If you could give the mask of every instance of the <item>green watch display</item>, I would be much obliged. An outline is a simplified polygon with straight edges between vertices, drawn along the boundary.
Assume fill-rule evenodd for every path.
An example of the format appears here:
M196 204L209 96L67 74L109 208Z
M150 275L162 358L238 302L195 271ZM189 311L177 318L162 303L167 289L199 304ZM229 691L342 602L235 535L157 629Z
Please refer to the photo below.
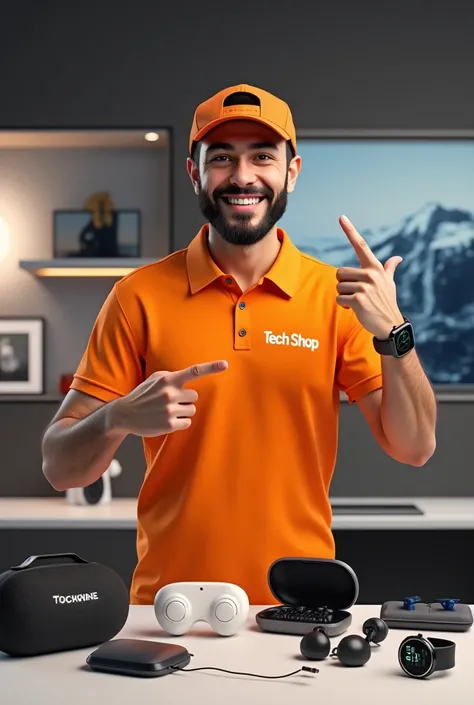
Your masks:
M415 347L415 341L413 327L408 319L404 316L405 322L398 326L394 326L386 340L380 340L374 337L373 342L375 349L379 354L386 355L390 355L398 358L402 357Z

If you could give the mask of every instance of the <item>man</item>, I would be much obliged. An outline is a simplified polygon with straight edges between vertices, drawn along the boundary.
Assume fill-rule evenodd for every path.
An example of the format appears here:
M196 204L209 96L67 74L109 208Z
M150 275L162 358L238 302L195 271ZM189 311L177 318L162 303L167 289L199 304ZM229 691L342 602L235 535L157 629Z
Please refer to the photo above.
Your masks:
M247 84L225 88L196 109L190 136L187 170L207 222L184 249L137 270L116 283L101 310L67 396L43 437L43 473L56 490L89 485L103 474L124 438L131 434L142 436L147 467L137 504L137 564L131 587L131 604L151 604L159 587L174 581L230 581L247 590L251 604L275 604L266 581L270 563L282 556L335 557L328 492L336 458L340 390L359 406L380 446L399 463L423 466L435 450L436 401L413 348L410 329L398 307L393 276L400 257L381 265L349 221L341 217L340 224L359 257L360 267L337 269L299 252L278 224L301 169L291 111L281 99Z

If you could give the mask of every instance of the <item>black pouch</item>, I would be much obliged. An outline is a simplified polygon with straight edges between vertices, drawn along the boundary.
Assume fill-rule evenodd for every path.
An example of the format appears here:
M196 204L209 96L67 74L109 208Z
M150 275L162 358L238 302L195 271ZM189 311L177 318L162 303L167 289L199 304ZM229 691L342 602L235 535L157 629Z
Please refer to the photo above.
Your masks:
M113 569L96 562L90 562L73 553L32 555L20 564L12 567L0 575L0 650L12 656L30 656L94 646L115 637L125 625L129 611L129 591L124 581Z
M185 667L190 661L191 656L185 647L170 643L136 639L114 639L100 646L87 657L86 661L90 668L94 670L124 675L147 677L155 677L165 675Z

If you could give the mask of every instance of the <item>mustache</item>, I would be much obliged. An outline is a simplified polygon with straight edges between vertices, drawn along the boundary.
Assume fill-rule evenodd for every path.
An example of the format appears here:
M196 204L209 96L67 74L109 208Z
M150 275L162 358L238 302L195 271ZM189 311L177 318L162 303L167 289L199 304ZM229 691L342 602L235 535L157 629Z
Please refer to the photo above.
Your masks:
M213 193L213 198L217 201L218 198L225 194L226 196L245 197L251 197L254 195L264 196L270 199L273 198L273 190L266 188L262 188L252 187L240 188L233 186L225 188L221 187L216 189Z

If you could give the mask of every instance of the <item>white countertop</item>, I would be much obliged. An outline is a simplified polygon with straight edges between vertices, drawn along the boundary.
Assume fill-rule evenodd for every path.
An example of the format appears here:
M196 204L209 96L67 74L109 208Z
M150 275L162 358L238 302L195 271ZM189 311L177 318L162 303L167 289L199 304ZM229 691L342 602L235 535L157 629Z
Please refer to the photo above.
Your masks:
M113 498L109 505L81 506L69 506L64 496L49 498L0 498L0 528L75 528L136 529L136 499ZM346 498L338 497L331 500L334 507L338 504L416 504L424 513L420 515L333 515L333 529L474 529L474 498Z
M319 662L302 660L299 647L301 637L261 632L255 622L255 613L263 607L251 607L248 621L239 633L231 637L219 637L204 623L197 623L191 632L181 637L170 637L158 626L151 606L131 606L127 625L115 638L129 638L167 641L184 646L194 655L187 669L208 666L265 675L281 675L295 671L304 665L319 668L319 674L301 672L291 677L275 680L210 671L184 672L153 678L142 678L93 672L87 667L86 658L96 647L17 660L0 653L1 705L91 705L102 705L108 700L116 705L139 703L154 705L231 705L235 704L258 705L269 703L275 705L328 703L353 705L382 702L386 705L414 704L426 701L433 705L472 703L474 688L474 670L472 666L472 654L474 650L474 630L462 633L438 632L424 632L424 636L436 636L456 642L456 666L449 671L439 672L424 680L413 679L405 675L398 664L397 651L403 637L417 632L392 629L380 646L372 648L371 658L364 667L351 668L343 667L337 659L329 658ZM354 620L346 633L332 640L332 648L347 634L362 634L362 624L367 618L379 615L380 606L357 605L351 609Z

